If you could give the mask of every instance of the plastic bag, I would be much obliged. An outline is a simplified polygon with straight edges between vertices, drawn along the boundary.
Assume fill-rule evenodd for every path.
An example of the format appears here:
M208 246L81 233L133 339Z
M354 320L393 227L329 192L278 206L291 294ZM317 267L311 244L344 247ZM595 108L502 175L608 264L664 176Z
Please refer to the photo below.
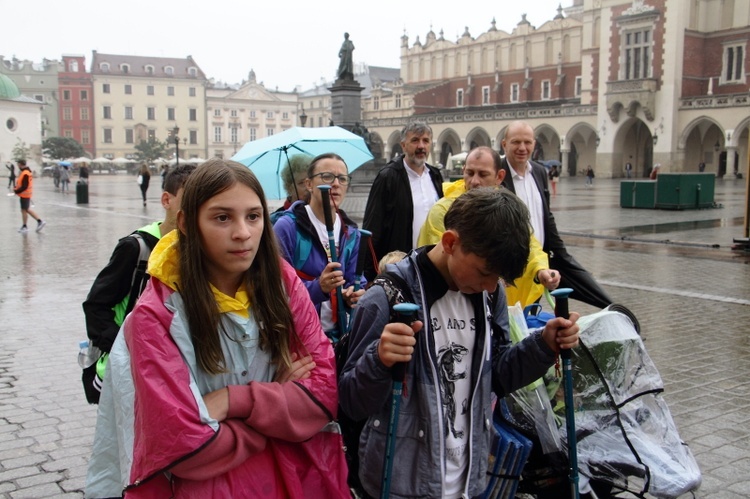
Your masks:
M143 175L138 175L137 178L137 183L138 185L142 185L143 181Z

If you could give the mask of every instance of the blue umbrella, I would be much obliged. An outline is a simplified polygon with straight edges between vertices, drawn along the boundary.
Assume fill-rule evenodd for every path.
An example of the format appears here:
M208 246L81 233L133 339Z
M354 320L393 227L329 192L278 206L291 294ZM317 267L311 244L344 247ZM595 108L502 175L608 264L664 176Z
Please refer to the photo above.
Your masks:
M68 167L72 166L72 163L69 161L60 161L58 164L59 166Z
M347 165L350 173L363 164L373 158L363 138L340 127L334 126L317 128L294 127L269 137L249 142L242 147L231 159L249 167L258 178L268 199L284 199L286 196L280 174L289 157L299 154L307 154L314 157L324 153L335 153L342 157Z

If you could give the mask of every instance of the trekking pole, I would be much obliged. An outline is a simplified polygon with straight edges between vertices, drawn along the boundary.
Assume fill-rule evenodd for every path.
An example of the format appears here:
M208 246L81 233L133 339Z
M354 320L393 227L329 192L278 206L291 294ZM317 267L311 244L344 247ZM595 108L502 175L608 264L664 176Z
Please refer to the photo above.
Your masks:
M338 262L338 257L336 247L336 242L334 232L334 227L330 204L330 185L318 185L321 192L324 215L326 228L329 240L329 249L332 262ZM337 312L337 324L338 336L333 343L335 343L342 338L346 331L348 320L345 308L345 304L342 292L342 286L337 286L336 290ZM343 271L343 263L341 268Z
M398 363L393 365L391 369L392 385L392 400L385 451L381 492L380 499L387 499L389 496L392 474L393 458L395 447L395 440L398 423L400 407L400 403L403 391L403 382L406 372L407 363ZM418 305L411 303L402 303L392 306L397 315L397 321L406 324L410 324L413 317L419 309Z
M572 354L571 349L561 349L561 355L563 368L564 382L564 395L568 451L569 465L569 477L571 498L575 499L579 499L577 449L575 419L575 411L573 395L573 387L572 364L571 358ZM571 288L561 288L550 292L556 298L555 309L555 316L569 319L568 297L573 291Z

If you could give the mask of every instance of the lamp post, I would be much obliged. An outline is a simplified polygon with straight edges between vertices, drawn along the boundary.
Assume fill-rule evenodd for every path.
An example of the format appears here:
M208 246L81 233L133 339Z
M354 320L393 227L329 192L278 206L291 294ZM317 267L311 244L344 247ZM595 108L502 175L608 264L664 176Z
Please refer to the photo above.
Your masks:
M306 125L307 120L308 116L305 114L304 107L302 107L302 111L300 115L299 116L301 127L305 127Z
M180 140L178 135L179 133L179 127L175 125L172 131L176 150L175 155L176 153L176 166L179 166L179 146Z

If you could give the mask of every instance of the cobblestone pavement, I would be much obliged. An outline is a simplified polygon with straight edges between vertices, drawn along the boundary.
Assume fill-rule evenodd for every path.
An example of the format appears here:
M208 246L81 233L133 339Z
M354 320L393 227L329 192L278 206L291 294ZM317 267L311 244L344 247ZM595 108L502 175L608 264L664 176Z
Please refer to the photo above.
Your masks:
M695 496L709 499L750 497L750 300L750 257L730 250L732 238L741 236L745 181L717 180L715 198L721 208L677 211L619 209L619 180L597 179L595 187L587 189L579 178L563 178L552 204L558 225L572 253L595 275L615 300L626 305L638 316L648 351L665 381L666 397L682 438L692 447L703 474L703 485ZM34 208L49 224L39 233L17 234L20 218L17 198L7 198L0 216L0 319L0 498L81 497L97 409L85 403L76 359L78 341L85 338L82 303L97 272L106 262L118 238L147 223L162 217L158 184L150 188L148 206L143 208L134 176L92 176L88 205L77 205L75 192L66 196L53 190L51 178L37 178L35 184ZM343 205L350 216L361 221L367 193L351 193ZM571 302L571 309L586 313L595 311L582 303Z

